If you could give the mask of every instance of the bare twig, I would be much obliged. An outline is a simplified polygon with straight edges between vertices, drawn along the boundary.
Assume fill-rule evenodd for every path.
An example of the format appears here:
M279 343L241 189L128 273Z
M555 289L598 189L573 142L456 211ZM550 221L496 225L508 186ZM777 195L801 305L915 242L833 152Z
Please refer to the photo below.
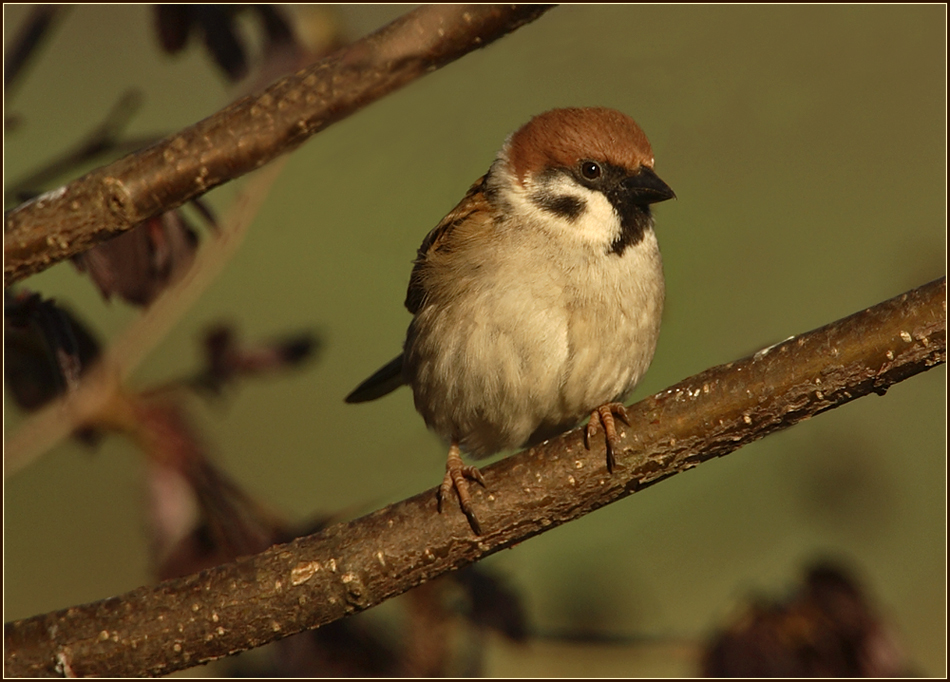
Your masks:
M240 99L216 114L148 148L96 170L62 188L47 193L10 211L6 216L4 272L5 286L84 250L151 217L171 209L223 183L240 176L295 148L314 134L377 99L540 16L550 6L532 5L437 5L420 7L371 35L290 76L281 79L260 94Z
M712 458L724 455L764 436L871 393L883 394L889 386L946 361L946 282L944 278L829 325L762 350L751 357L705 371L629 408L630 427L626 429L613 474L607 473L602 445L586 451L580 429L485 468L486 490L472 490L485 534L473 535L464 516L456 510L438 514L434 489L356 520L196 575L136 590L118 597L5 625L6 674L16 676L63 675L133 676L163 674L193 666L324 624L375 605L420 584L569 521Z
M218 234L198 250L194 262L183 277L166 289L153 303L144 315L138 318L116 339L112 341L97 365L85 374L78 387L35 413L4 445L4 477L20 470L98 412L103 404L113 399L121 384L194 303L214 280L239 246L273 183L279 175L284 163L282 159L249 178L227 215Z

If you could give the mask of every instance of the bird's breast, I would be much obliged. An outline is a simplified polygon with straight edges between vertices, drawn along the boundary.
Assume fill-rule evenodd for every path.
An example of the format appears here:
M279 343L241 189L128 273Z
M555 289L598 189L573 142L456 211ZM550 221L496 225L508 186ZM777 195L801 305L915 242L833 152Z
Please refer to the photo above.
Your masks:
M428 302L411 323L405 346L405 379L413 389L415 404L429 426L446 439L459 441L464 450L478 456L524 445L539 432L548 435L573 426L597 406L624 396L642 376L654 352L663 302L663 276L652 230L638 248L589 258L554 258L508 252L509 258L484 259L431 281Z

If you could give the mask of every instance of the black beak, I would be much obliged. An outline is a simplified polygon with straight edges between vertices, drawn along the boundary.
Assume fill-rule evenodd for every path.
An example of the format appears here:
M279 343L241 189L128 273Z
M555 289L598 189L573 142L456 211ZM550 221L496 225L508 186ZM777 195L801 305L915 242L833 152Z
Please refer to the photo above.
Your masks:
M635 174L625 179L623 183L627 191L637 204L646 205L662 202L676 197L675 193L666 183L661 180L651 168L644 166Z

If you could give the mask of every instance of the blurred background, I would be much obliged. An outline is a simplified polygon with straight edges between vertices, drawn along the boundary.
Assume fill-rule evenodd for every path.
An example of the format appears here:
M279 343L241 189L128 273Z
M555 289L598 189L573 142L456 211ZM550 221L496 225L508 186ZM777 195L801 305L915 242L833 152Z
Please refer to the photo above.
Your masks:
M553 107L604 105L634 116L652 141L658 173L679 197L654 210L669 289L657 357L632 399L643 398L697 372L838 319L937 278L946 272L946 7L939 5L797 6L583 6L560 7L491 46L445 67L322 132L290 156L240 250L216 282L135 373L135 386L153 385L197 366L204 329L226 319L253 340L311 328L322 340L319 356L293 373L240 387L209 405L195 401L192 413L218 464L253 496L291 520L322 514L361 514L432 487L442 479L445 448L416 415L408 389L365 406L344 405L343 396L399 351L410 316L402 306L414 252L424 236L488 167L505 137L535 114ZM689 675L698 671L698 643L722 626L751 593L782 598L814 559L831 557L852 569L903 647L913 673L946 675L946 373L940 367L738 451L486 560L483 565L520 595L531 635L520 645L495 636L486 642L484 673L495 677ZM198 40L173 57L160 51L152 8L138 5L70 7L6 104L5 180L20 178L77 143L130 87L142 91L144 103L127 128L130 135L166 134L200 120L225 105L235 93ZM110 436L95 451L66 441L4 483L4 617L6 621L116 595L152 581L145 520L142 457L126 440ZM23 283L71 308L107 339L140 314L119 300L105 305L91 281L63 263ZM315 41L329 30L353 40L407 11L409 6L288 6L302 38ZM4 5L4 41L14 35L31 7ZM209 193L208 203L223 216L238 189L232 184ZM7 396L3 417L7 438L24 420Z

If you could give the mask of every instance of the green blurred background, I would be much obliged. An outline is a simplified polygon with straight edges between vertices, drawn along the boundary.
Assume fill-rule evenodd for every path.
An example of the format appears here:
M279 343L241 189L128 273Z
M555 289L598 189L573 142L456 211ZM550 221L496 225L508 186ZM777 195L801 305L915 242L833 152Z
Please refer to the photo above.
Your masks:
M367 406L345 406L342 396L399 350L409 317L401 304L418 242L488 166L505 136L536 113L558 106L606 105L638 120L653 144L657 171L679 197L655 209L668 286L668 305L656 358L634 399L659 391L682 378L870 306L946 273L946 7L942 5L836 6L563 6L499 42L428 76L318 135L291 156L239 252L210 290L142 366L134 379L140 387L181 374L196 366L200 331L218 319L234 320L251 341L302 328L317 328L326 342L318 361L286 378L251 383L196 416L219 461L254 494L294 519L345 508L367 511L438 484L444 468L444 447L415 414L408 389ZM695 670L691 647L676 644L708 635L750 591L780 596L816 556L839 557L855 569L896 629L919 674L946 675L946 373L941 367L736 452L486 560L524 596L532 627L543 633L569 630L648 638L646 643L594 647L539 640L522 647L492 641L487 672L499 676L595 676L688 675ZM9 620L115 595L149 582L141 457L128 443L112 437L94 454L67 442L4 483L4 618ZM178 59L160 53L147 6L78 6L72 9L6 108L23 121L5 140L5 176L14 179L63 151L94 126L125 89L139 87L147 98L129 133L173 132L225 105L229 90L197 44ZM137 314L121 303L104 306L90 282L62 264L25 283L77 310L105 336L121 330ZM332 10L348 35L356 38L407 10L402 6L336 6ZM28 7L4 6L6 40L19 27ZM236 188L227 185L208 196L222 214ZM9 407L3 411L8 436L23 420ZM304 20L317 9L295 7Z

